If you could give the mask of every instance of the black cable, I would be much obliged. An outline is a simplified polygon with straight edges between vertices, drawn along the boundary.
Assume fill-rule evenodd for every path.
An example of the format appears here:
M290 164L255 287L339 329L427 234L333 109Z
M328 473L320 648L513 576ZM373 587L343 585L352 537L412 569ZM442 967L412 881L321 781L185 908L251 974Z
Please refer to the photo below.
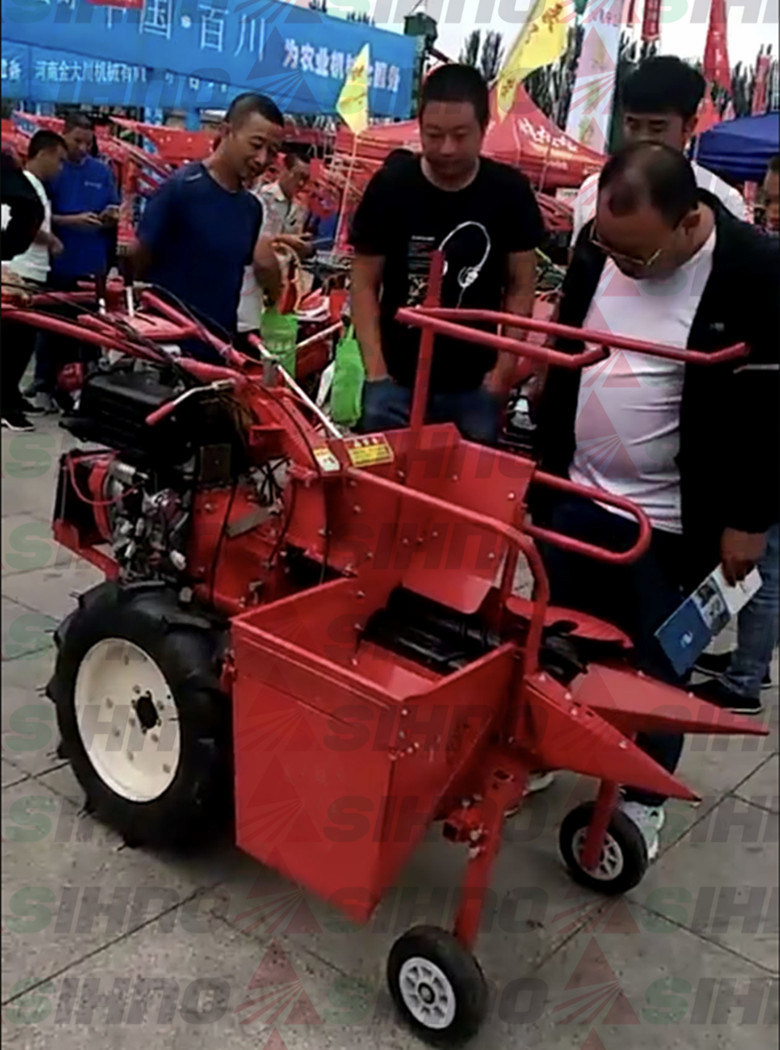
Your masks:
M223 522L217 542L211 568L211 575L210 598L209 603L213 608L215 590L216 574L219 558L229 522L230 515L234 502L237 491L238 483L237 476L233 481L231 493L228 502Z
M208 332L207 324L225 337L228 343L232 345L234 335L207 314L200 315L174 293L160 285L152 283L148 287L168 297L188 316L195 322L197 326L206 336L206 342L211 346L208 336L215 334Z
M282 397L274 397L275 402L279 405L294 425L306 446L311 456L312 462L318 474L321 474L321 468L314 452L314 448L305 432L293 414L283 402Z
M315 455L313 446L292 412L283 403L282 397L280 397L275 399L277 403L295 426L306 445L309 451L317 473L322 477L322 471ZM323 499L325 511L323 555L320 585L324 580L328 566L330 538L327 498L323 487Z
M292 521L296 503L297 495L297 488L294 483L291 483L291 497L289 510L287 516L276 543L269 557L269 567L271 566L279 553Z

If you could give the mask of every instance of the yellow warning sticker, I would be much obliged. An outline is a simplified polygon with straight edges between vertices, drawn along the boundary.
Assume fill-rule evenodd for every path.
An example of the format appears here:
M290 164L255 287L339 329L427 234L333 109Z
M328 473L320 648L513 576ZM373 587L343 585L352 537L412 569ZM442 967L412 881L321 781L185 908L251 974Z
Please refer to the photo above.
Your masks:
M322 446L313 449L314 455L322 471L327 472L337 472L340 468L339 460L327 446Z
M359 468L394 462L394 456L393 449L384 434L375 434L353 439L345 443L345 449L352 465Z

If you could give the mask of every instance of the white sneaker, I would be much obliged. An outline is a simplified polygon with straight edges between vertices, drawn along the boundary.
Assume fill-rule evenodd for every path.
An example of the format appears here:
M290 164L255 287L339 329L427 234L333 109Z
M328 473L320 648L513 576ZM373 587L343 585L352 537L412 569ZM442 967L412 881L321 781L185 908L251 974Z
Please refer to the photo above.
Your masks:
M551 786L555 779L555 773L551 771L530 773L527 779L523 795L523 798L535 793L545 790ZM514 816L520 810L520 802L507 808L504 813L505 818Z
M58 407L53 397L47 393L42 391L34 394L33 401L38 411L47 414L54 414L59 411Z
M555 771L546 771L544 772L537 772L529 774L526 784L525 791L526 795L536 793L545 790L551 786L555 779Z
M651 863L657 858L659 851L659 834L665 822L665 811L663 806L648 806L637 802L621 800L618 808L633 822L643 835L647 847L648 859Z

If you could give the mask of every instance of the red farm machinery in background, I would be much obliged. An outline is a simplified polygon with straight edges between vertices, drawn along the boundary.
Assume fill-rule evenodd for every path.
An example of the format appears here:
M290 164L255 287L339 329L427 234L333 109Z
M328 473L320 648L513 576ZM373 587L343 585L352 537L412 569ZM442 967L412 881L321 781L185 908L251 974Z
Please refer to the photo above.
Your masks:
M83 445L62 455L53 524L56 540L103 570L107 581L86 593L56 633L58 656L48 694L55 704L64 750L94 812L134 845L168 847L200 842L234 813L236 842L243 850L361 921L366 920L434 821L467 855L463 892L453 931L419 925L399 938L389 954L387 981L400 1013L422 1038L439 1044L460 1042L478 1030L487 1009L487 984L472 952L507 809L521 803L530 771L569 769L599 781L595 800L569 812L559 831L562 856L575 879L599 892L619 894L638 884L648 864L645 841L615 805L622 784L689 801L695 794L635 745L641 731L761 734L766 730L635 671L630 640L613 626L573 610L552 607L539 543L564 547L607 564L631 562L647 549L651 529L644 514L626 501L544 474L531 459L465 442L452 425L423 425L434 335L445 334L561 368L582 368L620 347L705 367L746 352L742 345L708 356L512 316L437 307L442 257L436 253L426 305L401 311L399 319L423 330L410 428L346 438L261 348L261 363L241 355L147 289L130 304L111 288L104 312L87 311L73 323L47 315L46 299L3 305L10 319L78 336L117 354L89 377L68 427ZM572 492L616 506L637 521L632 549L615 552L542 529L529 520L526 501L535 485ZM211 366L165 350L194 327L223 363ZM593 348L570 354L539 346L528 333L582 340ZM367 834L343 834L344 805L372 818ZM467 327L475 321L505 324L528 335L510 339ZM516 570L524 563L534 581L530 597L515 592Z

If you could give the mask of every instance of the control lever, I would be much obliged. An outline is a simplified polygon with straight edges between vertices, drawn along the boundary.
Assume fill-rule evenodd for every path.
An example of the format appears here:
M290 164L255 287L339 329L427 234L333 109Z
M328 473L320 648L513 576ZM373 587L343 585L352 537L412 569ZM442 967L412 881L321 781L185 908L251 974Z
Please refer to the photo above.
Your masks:
M145 420L146 424L150 426L155 426L174 411L183 402L190 397L205 390L218 390L233 387L239 377L235 379L225 379L215 381L208 385L191 388L171 401L167 402L148 415Z

